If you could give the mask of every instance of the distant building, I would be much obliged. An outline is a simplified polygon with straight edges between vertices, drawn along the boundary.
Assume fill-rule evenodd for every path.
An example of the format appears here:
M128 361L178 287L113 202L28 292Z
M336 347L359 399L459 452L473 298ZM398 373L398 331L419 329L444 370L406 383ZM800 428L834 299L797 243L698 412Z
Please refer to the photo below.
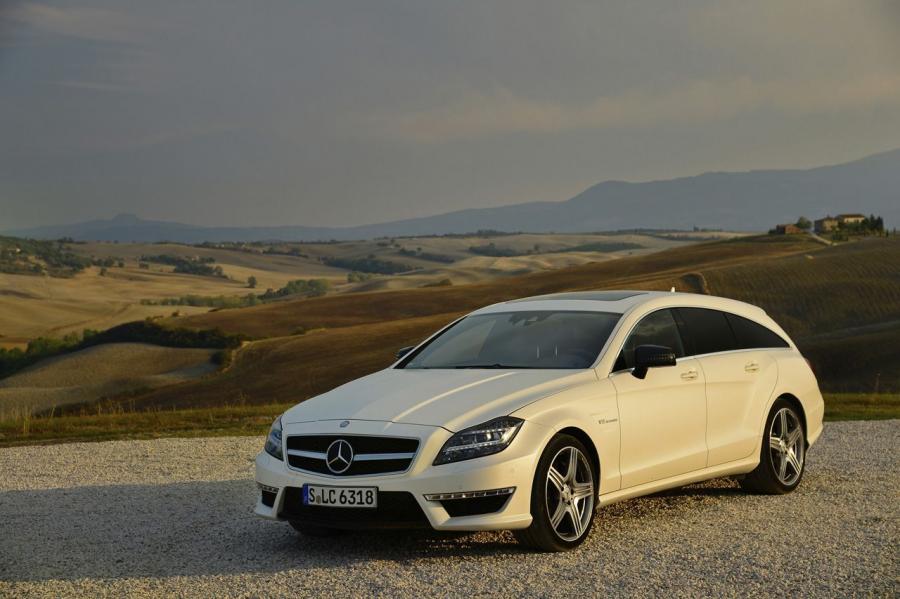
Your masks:
M805 232L794 224L780 224L775 226L775 233L782 235L791 235L802 234Z
M827 216L814 222L814 229L816 233L828 233L836 230L842 226L853 225L859 225L866 219L865 215L854 213L848 214L840 214L834 217Z
M826 233L831 232L838 228L839 222L838 218L832 217L830 215L823 218L815 220L814 225L814 229L816 233Z
M861 214L840 214L836 217L842 225L853 225L860 224L864 221L866 217Z

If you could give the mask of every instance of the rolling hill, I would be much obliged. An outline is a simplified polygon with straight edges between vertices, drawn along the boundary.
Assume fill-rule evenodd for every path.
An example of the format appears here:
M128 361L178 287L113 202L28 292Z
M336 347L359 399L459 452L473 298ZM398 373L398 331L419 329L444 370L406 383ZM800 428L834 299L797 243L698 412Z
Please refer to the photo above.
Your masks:
M757 303L782 322L817 369L823 390L888 391L900 389L900 333L900 240L872 239L827 248L804 237L760 237L687 246L653 254L523 276L478 285L337 295L192 316L177 320L178 325L202 328L216 327L257 337L237 353L227 371L204 379L150 391L133 399L137 407L160 408L297 402L391 363L395 349L415 342L474 307L521 296L569 290L614 288L667 289L673 285L684 291L705 291Z
M0 237L0 245L13 248L39 244L55 252L43 260L40 274L20 259L0 261L0 348L24 347L31 339L41 336L59 336L87 329L103 329L138 319L209 311L212 305L166 305L186 296L228 299L233 305L249 294L262 295L269 289L277 290L297 280L324 279L333 293L422 287L439 283L457 285L642 254L693 243L684 237L629 234L599 235L520 235L431 237L325 243L206 244L81 242L77 243L36 242ZM207 276L190 272L177 272L171 261L180 259L220 268L223 276ZM347 282L351 272L390 264L403 272L391 274L367 273L356 282ZM470 248L490 245L500 256L479 255ZM45 259L55 259L62 265L63 257L79 267L63 270ZM247 287L250 276L258 282L254 289ZM734 234L721 232L708 234L726 238Z
M9 235L47 239L65 237L82 240L157 241L201 242L208 241L371 239L376 237L427 235L470 232L481 229L536 232L581 232L638 229L689 229L697 227L747 231L764 231L781 222L793 222L800 214L814 219L827 213L860 212L881 214L892 228L900 221L900 148L843 164L808 169L710 173L666 180L644 182L602 181L565 202L545 201L458 211L434 216L353 227L274 226L270 227L204 227L159 221L144 221L132 215L121 215L109 220L8 231Z

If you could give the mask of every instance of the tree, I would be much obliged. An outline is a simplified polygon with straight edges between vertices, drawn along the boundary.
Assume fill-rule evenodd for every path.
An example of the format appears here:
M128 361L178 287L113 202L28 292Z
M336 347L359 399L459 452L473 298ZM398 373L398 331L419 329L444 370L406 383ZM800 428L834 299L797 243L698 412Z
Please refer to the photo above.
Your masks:
M247 281L248 285L249 288L254 289L257 287L258 281L256 277L254 276L249 276Z
M811 221L804 216L800 216L795 225L801 229L807 231L811 229L812 225Z

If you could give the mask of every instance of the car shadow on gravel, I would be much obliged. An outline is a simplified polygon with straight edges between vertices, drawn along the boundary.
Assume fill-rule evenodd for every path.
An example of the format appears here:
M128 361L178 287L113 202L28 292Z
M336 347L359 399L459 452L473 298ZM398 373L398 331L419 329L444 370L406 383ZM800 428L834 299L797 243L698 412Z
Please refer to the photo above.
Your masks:
M17 581L93 578L158 577L275 572L295 568L344 568L355 563L382 560L398 561L455 555L492 556L521 552L509 533L488 533L452 535L426 531L355 533L324 539L301 537L285 523L262 520L251 514L257 488L251 480L211 482L190 482L161 485L118 485L1 492L0 503L0 580Z
M404 562L434 558L471 559L509 557L517 558L526 553L509 532L443 533L432 531L389 531L344 533L330 538L302 537L285 523L262 520L251 514L257 491L252 480L189 482L160 485L123 485L1 492L0 499L0 580L21 581L93 578L160 577L277 572L297 568L345 568L355 564L382 561ZM598 513L599 529L642 527L641 516L656 512L689 513L701 504L743 494L734 480L718 479L602 508Z

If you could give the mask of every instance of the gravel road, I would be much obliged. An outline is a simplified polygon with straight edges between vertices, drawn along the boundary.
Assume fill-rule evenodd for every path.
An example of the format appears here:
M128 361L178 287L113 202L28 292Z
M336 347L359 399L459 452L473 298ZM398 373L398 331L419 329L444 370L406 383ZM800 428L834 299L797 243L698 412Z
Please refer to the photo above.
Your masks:
M897 596L900 592L900 421L829 423L821 442L809 453L807 474L798 491L786 497L745 496L731 480L714 481L603 508L588 541L576 552L548 555L523 552L506 532L444 537L435 533L352 534L328 540L299 537L285 524L262 521L250 515L255 495L251 461L263 440L255 438L174 439L0 449L0 596L118 595L241 596L280 595L501 595L585 596L605 593L636 595Z

